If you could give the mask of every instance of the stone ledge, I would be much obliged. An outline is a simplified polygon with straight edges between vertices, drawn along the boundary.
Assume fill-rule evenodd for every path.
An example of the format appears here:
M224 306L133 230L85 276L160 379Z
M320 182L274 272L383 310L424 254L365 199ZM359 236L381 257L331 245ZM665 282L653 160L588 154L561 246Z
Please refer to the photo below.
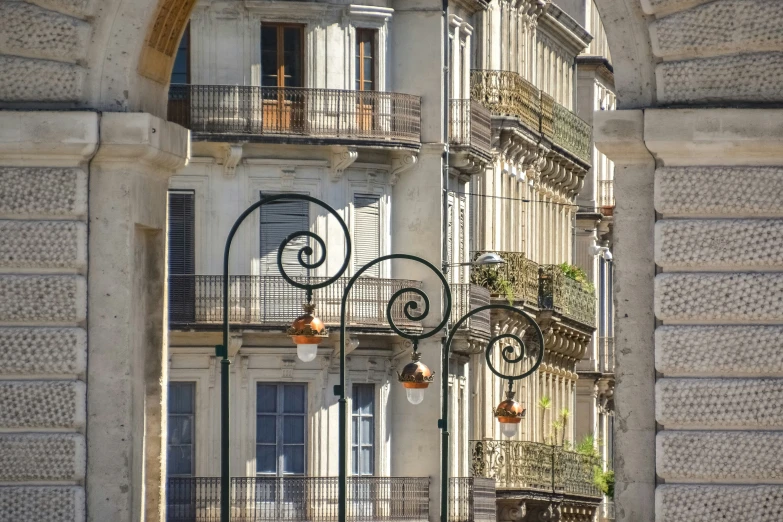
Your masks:
M658 474L668 482L684 482L747 483L759 482L776 483L783 481L783 459L779 458L783 451L783 432L766 431L664 431L657 434L656 441L656 461Z
M0 381L0 428L13 429L23 428L34 429L50 428L75 429L84 427L86 416L86 387L82 381Z
M656 420L667 429L783 429L783 379L697 379L663 378L656 383Z
M739 167L692 167L658 168L655 173L655 207L658 212L668 217L783 217L783 168L759 168Z
M4 71L0 79L0 108L12 107L12 103L34 102L39 103L70 103L77 102L82 95L87 69L82 66L55 61L11 56L0 56L0 70ZM2 146L4 125L0 123L0 158L9 150ZM27 160L36 159L30 155L26 155L26 151L20 150L19 154L24 155ZM59 145L65 145L64 141Z
M49 324L76 325L86 320L86 310L87 302L85 277L79 276L32 276L0 275L0 295L4 296L0 304L0 322L9 325Z
M86 454L84 436L79 434L0 434L0 482L12 482L79 481L85 478Z
M666 166L760 166L783 165L783 109L649 109L644 111L644 139L646 147ZM732 78L747 76L755 73L733 70L731 62L721 66L717 63L714 68L703 64L709 72ZM763 69L758 74L773 81L775 93L783 102L783 93L774 82L774 71ZM686 81L678 76L669 80L686 86L697 81L692 73L684 71L678 73L690 79ZM754 87L752 101L765 101L764 94ZM691 64L695 62L670 62L658 66L675 70L679 63ZM694 100L705 104L705 95L699 93ZM780 53L781 65L780 74L783 81L783 53ZM671 75L662 74L659 69L658 81ZM688 99L683 96L682 103L686 103ZM662 103L668 102L659 97ZM735 92L733 85L729 90Z
M679 220L665 219L657 222L655 226L655 263L667 270L734 271L747 270L783 270L783 219L729 220Z
M76 376L86 372L86 362L87 346L85 330L80 328L13 328L0 328L0 375L17 376L23 375L60 376Z
M85 499L84 488L76 486L71 487L23 486L1 486L0 491L0 520L20 522L85 522Z
M593 136L596 147L613 161L619 165L638 164L654 166L654 158L644 144L644 111L638 110L617 110L615 111L594 111L593 116Z
M694 485L661 485L656 490L656 522L715 522L719 521L736 522L742 521L765 522L778 522L783 519L783 486L775 485L746 486Z
M87 223L68 221L0 221L0 237L5 238L0 244L0 270L12 270L17 273L21 271L34 271L40 273L44 271L77 271L81 272L86 270L87 262Z
M719 376L742 377L783 377L783 326L661 326L655 330L655 341L656 369L667 376L715 377ZM738 344L742 346L742 350L737 349Z
M4 189L0 196L0 217L6 218L49 219L84 219L87 215L87 201L88 193L86 172L79 168L13 167L0 167L0 184Z
M72 167L79 166L88 160L96 150L98 139L98 114L94 112L33 111L0 111L0 165L15 165L24 166L33 164L39 167ZM62 70L46 70L41 79L35 77L26 79L23 89L52 84L52 78L68 77ZM25 101L24 93L12 94L7 93L9 87L0 82L0 99L11 101ZM5 69L2 56L0 59L0 70L4 71L4 77L20 79L25 79L25 72ZM57 101L55 94L39 93L37 87L32 94L35 101ZM55 63L58 68L73 67L53 62L43 62L44 64ZM37 60L23 60L27 62L42 62Z
M671 324L706 324L783 323L783 273L664 273L655 277L655 313L658 318Z

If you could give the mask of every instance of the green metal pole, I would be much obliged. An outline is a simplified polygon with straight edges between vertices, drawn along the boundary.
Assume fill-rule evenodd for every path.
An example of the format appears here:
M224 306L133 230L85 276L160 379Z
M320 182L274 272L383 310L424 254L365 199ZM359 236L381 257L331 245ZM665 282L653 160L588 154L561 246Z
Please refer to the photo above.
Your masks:
M448 522L449 482L450 435L448 428L449 411L448 388L448 381L450 357L450 338L447 342L442 340L442 373L441 377L442 383L441 395L442 406L442 413L439 425L441 432L441 508L440 518L441 522Z

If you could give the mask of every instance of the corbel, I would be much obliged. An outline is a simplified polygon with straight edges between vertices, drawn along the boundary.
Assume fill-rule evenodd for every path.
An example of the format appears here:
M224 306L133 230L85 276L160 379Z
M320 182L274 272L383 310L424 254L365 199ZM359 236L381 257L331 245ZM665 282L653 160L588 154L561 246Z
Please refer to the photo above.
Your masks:
M223 174L226 178L233 179L235 176L235 169L242 159L244 143L237 143L235 144L228 144L224 147L222 156Z
M389 181L392 186L396 185L397 182L402 173L409 170L415 166L417 162L417 156L414 152L406 151L395 151L392 155L392 162L391 160L392 167L389 176Z
M341 179L346 169L350 167L355 162L358 157L358 152L355 147L341 146L336 146L331 149L330 160L330 179L335 182Z

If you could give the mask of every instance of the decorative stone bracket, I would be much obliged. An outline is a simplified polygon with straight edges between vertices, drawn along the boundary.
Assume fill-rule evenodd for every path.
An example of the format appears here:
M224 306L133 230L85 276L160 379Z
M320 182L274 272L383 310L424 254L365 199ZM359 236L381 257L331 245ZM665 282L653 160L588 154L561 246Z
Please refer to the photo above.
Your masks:
M417 162L417 156L414 152L406 151L395 151L392 156L392 167L390 173L389 180L391 185L394 186L397 182L402 173L414 167Z
M358 152L355 147L339 146L332 148L330 158L330 179L335 182L341 179L346 169L350 167L355 162L358 157Z
M243 143L239 143L235 144L229 144L224 148L222 157L223 173L226 178L233 179L235 176L235 169L242 159L243 151Z

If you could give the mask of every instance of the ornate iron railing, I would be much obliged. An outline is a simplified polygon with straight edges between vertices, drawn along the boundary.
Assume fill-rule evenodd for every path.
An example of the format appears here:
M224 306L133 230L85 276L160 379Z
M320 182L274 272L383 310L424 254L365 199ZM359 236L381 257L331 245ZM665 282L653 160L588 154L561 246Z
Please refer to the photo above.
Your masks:
M598 180L598 206L604 208L615 206L614 189L614 180L611 179L607 180Z
M399 142L416 144L420 143L421 103L420 96L386 92L304 88L213 85L193 85L173 84L169 91L168 119L189 129L196 135L239 135Z
M496 491L495 480L491 478L476 477L450 478L449 509L448 522L496 522Z
M592 129L590 125L564 106L558 103L554 103L553 112L553 143L572 153L587 163L592 163Z
M541 103L541 94L538 88L517 73L509 71L493 70L472 70L471 75L471 97L479 102L493 114L518 118L520 122L534 132L540 132Z
M449 143L455 147L466 147L486 158L491 157L491 113L476 100L466 99L459 100L451 100L450 104L449 125Z
M539 265L528 259L520 252L502 252L492 251L499 254L505 260L504 264L492 266L472 266L471 271L471 282L488 289L492 295L510 298L514 301L537 306L539 290ZM477 251L472 254L474 260L488 251Z
M302 314L302 305L306 300L305 290L293 287L280 276L244 276L231 276L229 284L229 322L250 325L289 326L292 320ZM169 280L169 319L171 324L189 324L210 323L219 324L222 320L222 276L208 275L170 275ZM392 296L396 291L406 287L421 288L421 282L406 280L363 277L358 279L348 296L347 307L347 325L357 326L387 328L386 307ZM318 317L327 325L339 324L341 298L349 278L340 278L333 284L313 291ZM421 299L413 293L407 293L393 303L392 318L397 326L421 329L420 323L408 319L403 311L406 301ZM315 283L328 279L312 277L308 281Z
M495 478L497 489L519 489L601 498L602 494L593 481L594 469L600 463L597 459L555 446L533 442L500 440L475 440L471 442L472 460L472 474L477 477Z
M595 292L587 288L583 284L565 276L558 265L545 265L540 268L539 308L550 309L566 317L584 325L594 328L596 321L595 315L596 311L596 299Z
M556 145L569 152L588 164L592 162L592 141L590 125L564 106L556 102L554 98L539 89L516 72L493 70L472 70L471 75L471 97L480 102L494 115L515 117L523 125L533 132L541 134L549 139Z
M452 299L451 324L455 323L473 309L490 304L490 294L488 289L475 284L451 284ZM472 333L489 337L490 333L490 311L486 310L475 314L462 324L462 328L471 331Z
M231 479L231 496L230 500L231 520L237 522L266 522L279 521L302 522L332 522L338 520L338 477L242 477ZM347 493L348 520L352 522L375 522L394 521L427 522L429 507L429 478L395 477L349 477ZM219 522L220 492L219 477L197 478L168 478L166 491L167 522Z

